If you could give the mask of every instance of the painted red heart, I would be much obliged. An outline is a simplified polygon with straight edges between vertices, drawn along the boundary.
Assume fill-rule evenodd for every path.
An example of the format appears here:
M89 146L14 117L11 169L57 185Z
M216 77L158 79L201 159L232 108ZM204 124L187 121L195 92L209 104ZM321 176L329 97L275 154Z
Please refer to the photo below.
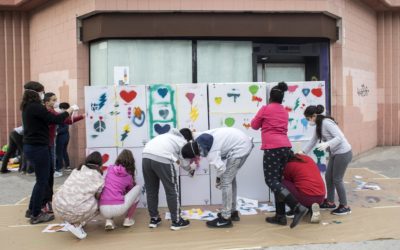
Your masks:
M102 156L102 160L103 164L107 163L107 162L109 159L109 155L107 154L103 154Z
M136 98L137 94L137 92L133 90L130 91L122 90L120 93L121 98L126 102L129 103Z
M313 88L311 91L312 94L317 97L321 97L323 93L322 94L322 90L319 86L318 88Z

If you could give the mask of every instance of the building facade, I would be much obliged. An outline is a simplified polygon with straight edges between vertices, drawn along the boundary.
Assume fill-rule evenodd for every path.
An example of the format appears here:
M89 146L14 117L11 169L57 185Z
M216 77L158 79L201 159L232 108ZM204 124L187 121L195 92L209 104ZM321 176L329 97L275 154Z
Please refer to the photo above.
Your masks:
M35 80L43 83L47 91L55 92L60 100L84 106L84 85L114 85L113 70L115 66L129 65L131 84L172 83L236 82L290 80L324 80L327 84L327 108L337 121L352 145L354 152L358 154L380 145L399 145L400 53L400 1L394 0L170 0L0 0L0 87L1 111L4 115L0 123L0 144L6 144L9 131L22 123L19 108L24 81ZM85 155L85 123L77 123L71 131L71 143L70 152L76 164Z

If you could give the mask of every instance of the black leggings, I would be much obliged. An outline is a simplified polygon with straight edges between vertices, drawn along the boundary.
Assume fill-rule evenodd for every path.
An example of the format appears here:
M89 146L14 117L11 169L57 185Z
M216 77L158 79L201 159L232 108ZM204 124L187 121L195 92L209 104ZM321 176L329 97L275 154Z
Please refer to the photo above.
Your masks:
M283 171L288 161L290 153L291 148L286 147L282 148L270 149L264 150L263 162L263 166L265 181L269 188L275 193L282 191L283 187L281 183L283 176Z

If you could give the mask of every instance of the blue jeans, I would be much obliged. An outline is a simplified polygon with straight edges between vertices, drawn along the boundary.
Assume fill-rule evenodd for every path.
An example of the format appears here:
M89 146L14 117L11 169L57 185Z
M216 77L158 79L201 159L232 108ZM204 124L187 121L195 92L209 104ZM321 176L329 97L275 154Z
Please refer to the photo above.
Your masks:
M61 134L57 135L56 142L56 166L55 170L57 171L61 171L64 166L69 166L70 165L69 158L67 150L67 148L69 141L69 134L67 133L63 133L65 134Z
M29 207L33 216L37 216L40 214L43 202L45 195L48 191L49 187L50 163L49 149L48 145L36 145L24 144L23 148L25 156L33 166L35 171L36 178L36 182L33 188L31 197Z
M46 194L45 192L45 197L44 197L42 206L47 205L45 204L52 201L53 192L54 180L55 158L55 146L50 146L48 147L49 153L50 166L49 173L49 178L48 183L49 189L48 187Z

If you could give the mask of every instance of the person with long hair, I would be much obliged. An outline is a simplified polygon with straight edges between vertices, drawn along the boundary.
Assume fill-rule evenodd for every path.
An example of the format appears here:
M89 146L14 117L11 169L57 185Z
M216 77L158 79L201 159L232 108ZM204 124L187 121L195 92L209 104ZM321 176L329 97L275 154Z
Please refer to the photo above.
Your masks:
M251 122L251 127L256 130L261 129L262 144L261 149L264 150L263 163L264 176L267 186L274 192L276 211L275 217L266 217L266 222L281 225L286 225L287 221L285 213L285 203L294 211L294 219L289 227L294 228L308 211L308 209L299 203L286 187L281 184L284 169L289 158L292 146L287 134L288 128L288 114L282 104L285 92L289 89L285 82L281 82L271 88L269 101L268 105L263 105Z
M113 219L120 216L125 216L123 223L124 228L134 225L135 221L133 218L140 197L141 189L141 185L136 184L135 175L136 175L135 160L131 151L126 149L124 149L118 156L114 165L108 166L105 181L105 185L102 192L99 204L100 204L100 212L106 219L105 230L113 230L115 226Z
M87 237L87 234L83 228L89 221L97 215L99 210L98 201L104 185L104 180L101 169L102 165L102 155L96 151L87 156L84 163L72 171L70 175L54 196L53 207L55 215L64 221L68 230L79 239L83 239Z
M295 197L302 205L308 208L311 208L311 223L319 223L321 218L319 205L324 201L326 192L324 183L317 165L311 157L303 154L294 154L292 151L283 173L283 179L282 183ZM288 218L293 217L293 212L291 211L285 214Z
M343 178L348 165L352 159L352 150L351 146L335 121L332 117L323 115L324 107L321 105L316 106L312 105L305 108L304 115L308 121L308 124L312 126L316 126L315 132L311 140L300 153L308 154L316 144L318 150L328 150L329 154L329 160L327 170L325 174L325 178L327 190L327 198L320 206L321 209L334 209L331 213L335 215L343 215L350 214L351 210L347 203L346 191L343 182ZM337 208L334 202L335 194L335 189L339 198L339 205Z
M54 219L54 216L41 211L45 193L48 192L49 187L50 161L49 148L48 150L49 140L49 129L48 125L53 123L58 124L63 123L66 118L72 113L73 108L68 109L67 111L57 115L48 112L42 102L44 97L44 86L38 82L30 81L24 85L24 92L22 101L20 105L20 109L22 112L22 118L24 131L23 142L23 148L24 154L27 159L33 166L35 170L36 180L32 193L29 205L29 209L25 212L25 217L29 218L31 224L35 224L50 221Z

